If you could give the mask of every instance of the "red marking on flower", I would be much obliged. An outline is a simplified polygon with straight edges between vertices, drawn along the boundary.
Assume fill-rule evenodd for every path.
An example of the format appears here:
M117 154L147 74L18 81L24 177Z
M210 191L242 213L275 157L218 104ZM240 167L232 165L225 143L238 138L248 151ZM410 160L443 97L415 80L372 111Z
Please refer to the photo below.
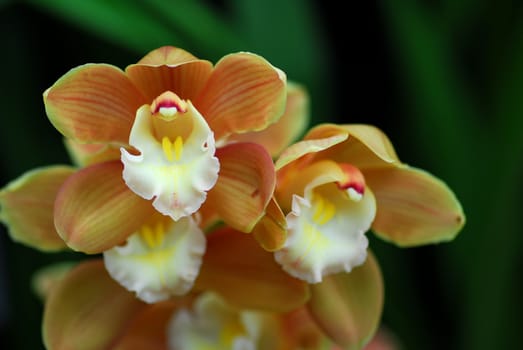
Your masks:
M363 175L360 170L356 167L350 164L344 163L338 164L346 176L346 180L337 182L338 188L342 190L346 190L350 188L354 189L356 192L362 195L364 194L365 186L365 180Z
M175 107L179 112L184 113L187 111L187 103L179 97L174 93L170 91L166 91L156 98L151 105L151 110L152 114L157 114L161 108L170 108Z

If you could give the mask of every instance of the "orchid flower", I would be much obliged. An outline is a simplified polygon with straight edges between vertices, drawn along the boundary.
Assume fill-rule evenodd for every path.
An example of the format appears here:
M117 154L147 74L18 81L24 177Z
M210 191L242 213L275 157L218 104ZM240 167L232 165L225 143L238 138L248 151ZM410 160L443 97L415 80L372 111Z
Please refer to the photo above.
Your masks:
M288 238L275 253L275 259L291 275L311 283L320 283L326 275L350 271L364 262L367 256L368 241L365 234L371 228L379 237L403 247L414 246L452 240L464 224L465 218L459 202L451 190L440 180L425 171L410 167L400 161L389 139L377 128L366 125L344 125L324 124L311 129L301 141L286 149L276 162L278 180L275 197L285 215Z
M378 129L365 125L319 125L308 132L303 139L289 146L304 130L308 119L308 99L303 87L287 83L285 74L258 55L243 52L225 56L214 65L176 47L161 47L123 70L107 64L88 64L70 70L43 94L47 117L64 137L66 146L77 167L58 165L32 170L0 190L0 220L7 224L12 239L48 252L68 248L88 254L101 254L103 258L86 261L69 271L69 265L36 279L35 287L46 299L43 329L45 345L50 349L65 349L80 344L86 349L180 349L189 348L271 349L363 349L378 328L383 305L383 279L376 259L368 248L367 231L371 228L377 235L402 247L452 240L465 222L463 210L451 190L434 176L400 162L388 138Z
M33 170L8 185L0 192L1 219L7 224L14 239L44 250L57 250L66 247L89 254L103 253L107 269L116 280L149 303L188 293L198 275L206 245L204 226L216 218L242 232L250 232L263 215L275 189L275 174L271 154L280 150L303 128L302 112L292 104L285 110L287 97L304 95L295 88L287 90L285 74L258 55L243 52L224 56L215 66L179 48L163 47L149 53L136 64L128 66L124 71L108 64L87 64L70 70L44 93L45 108L50 121L64 136L67 147L80 169L67 166L54 166ZM287 121L280 128L264 131L283 115ZM237 134L252 134L254 142L241 139ZM294 115L298 126L291 123Z

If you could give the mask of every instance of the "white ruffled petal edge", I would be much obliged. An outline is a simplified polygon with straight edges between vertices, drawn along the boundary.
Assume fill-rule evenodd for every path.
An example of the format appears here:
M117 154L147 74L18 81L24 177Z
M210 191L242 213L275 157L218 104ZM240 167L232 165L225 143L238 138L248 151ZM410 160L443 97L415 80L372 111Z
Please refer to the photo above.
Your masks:
M311 283L318 283L322 281L323 276L344 271L348 272L365 261L367 254L368 241L365 235L374 220L376 209L375 197L368 187L363 196L357 200L351 199L350 194L337 189L334 184L329 184L322 187L329 186L327 191L317 191L309 188L305 193L305 198L294 195L292 203L292 211L287 215L288 237L282 249L275 252L275 259L288 274Z
M172 296L186 294L192 287L195 280L198 275L206 245L206 239L204 234L192 217L185 217L176 222L170 220L162 236L161 232L152 238L153 242L149 241L140 233L136 233L129 237L125 245L115 247L103 253L106 269L113 278L127 289L136 293L137 297L148 303L152 303L168 299Z

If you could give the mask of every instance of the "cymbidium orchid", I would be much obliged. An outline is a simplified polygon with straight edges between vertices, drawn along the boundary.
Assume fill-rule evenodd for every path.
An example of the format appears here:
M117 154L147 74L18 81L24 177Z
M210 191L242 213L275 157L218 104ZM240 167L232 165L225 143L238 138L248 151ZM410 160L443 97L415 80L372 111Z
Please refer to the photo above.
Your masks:
M75 166L51 166L30 171L0 190L0 219L7 224L13 239L47 252L67 248L102 257L83 262L69 272L69 265L39 276L34 284L41 295L47 295L44 319L44 340L49 349L69 349L80 343L84 349L363 349L378 328L383 304L383 283L379 265L368 247L367 230L402 247L452 240L465 221L459 202L445 184L428 173L401 163L386 135L368 125L319 125L308 132L301 141L288 145L304 132L308 114L308 96L298 84L287 84L285 74L254 53L239 53L227 55L214 65L176 47L161 47L123 70L107 64L88 64L70 70L43 94L47 117L62 134Z
M281 249L275 251L275 258L289 274L311 283L321 282L324 276L343 271L348 272L365 261L368 242L365 233L371 228L379 236L400 246L413 246L452 240L466 221L461 206L451 190L440 180L426 172L409 166L401 162L388 138L377 128L367 125L345 125L323 124L315 127L306 134L303 140L286 149L276 162L278 181L275 196L286 217L288 237Z

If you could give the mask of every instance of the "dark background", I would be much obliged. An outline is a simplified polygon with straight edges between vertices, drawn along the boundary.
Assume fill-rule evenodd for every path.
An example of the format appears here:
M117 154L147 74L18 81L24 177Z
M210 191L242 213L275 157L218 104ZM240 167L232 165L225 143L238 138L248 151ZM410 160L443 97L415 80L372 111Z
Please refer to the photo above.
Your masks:
M89 62L107 62L123 68L156 47L166 44L180 46L200 57L215 61L227 53L241 50L257 52L285 71L289 79L304 83L312 97L312 122L370 123L387 132L403 162L431 171L448 183L462 202L467 218L466 227L453 243L402 250L368 235L385 277L386 295L383 324L396 335L405 349L521 349L522 305L521 253L523 230L522 210L523 140L523 15L520 1L439 1L391 0L352 2L249 0L195 1L202 11L184 1L106 1L104 5L85 5L72 1L12 1L0 0L0 187L33 167L69 162L60 136L45 117L41 93L70 68ZM38 268L55 261L83 258L73 253L45 254L12 242L2 226L0 234L0 349L41 349L40 329L42 306L31 290L31 276ZM162 11L158 3L168 4L182 13Z

